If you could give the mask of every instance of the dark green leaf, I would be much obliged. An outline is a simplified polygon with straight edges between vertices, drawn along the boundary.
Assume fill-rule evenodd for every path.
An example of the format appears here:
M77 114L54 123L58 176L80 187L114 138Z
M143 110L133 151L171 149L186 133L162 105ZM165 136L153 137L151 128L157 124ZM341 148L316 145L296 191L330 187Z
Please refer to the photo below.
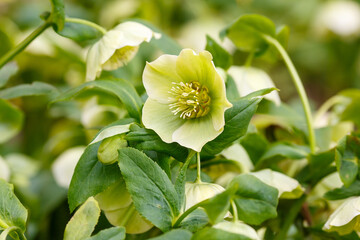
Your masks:
M90 237L98 221L101 211L97 202L92 196L79 208L70 220L66 226L64 234L64 240L82 240Z
M250 121L252 117L255 113L258 105L261 99L242 99L237 101L233 103L233 107L229 109L225 113L225 124L224 131L216 138L205 145L202 150L202 154L211 156L220 153L224 149L232 144L236 140L245 134L247 130Z
M192 236L192 234L190 231L182 229L174 229L164 234L157 237L155 237L147 240L190 240Z
M257 225L268 219L273 218L277 216L277 212L276 210L278 202L278 190L264 183L260 180L252 175L246 174L241 174L233 179L228 187L237 187L237 190L233 199L237 207L238 213L238 218L246 223L251 224Z
M13 185L8 183L4 180L0 178L0 228L5 229L11 227L16 227L20 228L24 232L25 232L28 213L25 207L21 203L14 193Z
M56 31L60 31L63 29L65 21L65 17L64 4L63 0L51 0L52 7L51 20L54 25L54 30Z
M354 196L360 196L360 182L359 180L355 180L349 187L345 187L345 186L331 190L326 193L325 193L324 197L330 200L336 200L348 198Z
M345 136L339 143L336 149L335 154L335 161L337 168L338 173L339 171L340 178L344 185L346 187L350 186L355 180L358 173L358 160L354 152L349 149L348 144L348 136Z
M141 110L143 102L137 93L135 89L128 81L121 79L114 79L110 80L99 80L87 82L79 86L69 90L56 98L53 102L69 100L80 94L85 88L91 87L98 88L105 91L116 95L124 104L130 116L138 120L142 119L141 118Z
M0 114L0 143L3 143L7 141L16 135L21 129L23 123L23 119L24 117L22 112L18 109L5 100L1 99L0 100L0 112L3 113L7 113L5 114Z
M103 35L102 34L101 32L89 26L83 24L68 22L66 22L62 31L59 31L58 34L64 37L69 38L77 42L81 45L86 45L99 38Z
M119 150L119 165L128 190L132 197L136 208L142 216L146 218L163 231L166 231L170 229L174 218L179 214L179 203L177 194L174 187L165 172L152 160L143 153L136 149L130 148L124 148Z
M206 35L206 41L207 41L205 49L211 53L213 57L213 61L216 67L220 67L226 70L232 65L232 56L213 39L208 35Z
M14 62L9 62L1 68L0 69L0 88L6 85L6 84L10 78L12 76L18 71L18 67L16 63Z
M227 74L226 85L226 93L227 99L231 102L233 102L239 99L240 99L240 95L235 82L231 75Z
M249 52L256 52L261 53L266 51L269 46L263 35L266 35L271 37L276 38L276 29L274 23L269 19L263 16L254 14L252 15L243 15L230 26L225 30L226 36L241 50Z
M209 223L209 220L207 215L203 209L198 208L192 212L181 222L180 227L181 228L186 229L192 232L196 232L201 229Z
M179 161L183 161L186 159L188 151L186 148L181 146L177 143L167 143L163 142L159 136L152 130L143 128L138 128L132 127L131 132L126 135L125 139L129 141L131 146L133 146L140 150L148 150L155 151L168 154L173 157Z
M29 96L47 95L50 97L48 98L53 98L57 97L59 93L57 89L53 86L49 84L41 82L34 82L31 84L24 84L18 85L14 87L8 88L0 91L0 98L7 99Z
M269 143L268 142L263 135L260 135L259 133L251 132L253 133L248 133L243 137L240 139L240 143L245 149L251 160L254 164L255 165L266 151L268 147Z
M117 164L105 165L98 161L97 156L97 152L101 142L97 142L88 146L85 150L78 163L75 169L70 185L68 195L68 199L71 212L72 211L90 197L95 195L103 191L112 184L116 182L120 177L120 172Z
M193 235L192 240L217 240L221 239L232 240L251 240L250 238L243 235L238 234L229 232L219 229L207 227L197 232Z
M105 229L101 231L95 235L89 238L86 239L88 240L121 240L125 239L126 236L125 229L124 227L114 227L106 229Z

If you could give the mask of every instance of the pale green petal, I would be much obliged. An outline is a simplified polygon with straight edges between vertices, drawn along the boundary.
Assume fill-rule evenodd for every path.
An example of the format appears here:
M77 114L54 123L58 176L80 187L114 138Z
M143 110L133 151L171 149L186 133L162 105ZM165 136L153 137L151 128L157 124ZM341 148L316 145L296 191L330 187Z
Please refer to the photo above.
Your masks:
M252 92L266 88L271 88L275 87L275 86L269 75L265 72L263 70L252 67L243 67L233 66L227 71L233 78L235 82L240 95L241 96L245 96ZM270 93L265 95L265 98L276 103L278 106L281 102L279 95L277 91L273 91Z
M169 143L175 141L172 136L174 131L184 124L185 120L180 118L178 115L174 115L169 108L168 104L162 104L156 101L149 98L145 103L143 109L143 115L142 119L143 123L146 128L153 129L160 137L163 141Z
M4 179L5 181L9 181L10 177L10 170L8 165L4 159L0 156L0 179Z
M151 63L147 63L143 73L143 83L147 93L149 97L158 101L162 103L169 103L169 97L172 97L169 92L172 86L172 82L178 83L182 81L176 72L176 62L177 56L169 55L163 55Z
M224 221L219 223L218 223L212 227L219 229L229 232L237 234L240 234L245 236L252 240L259 240L259 238L256 231L250 226L244 223L239 221L233 222Z
M101 209L101 210L106 211L113 211L122 208L129 207L132 202L131 196L130 195L126 188L125 182L121 177L120 180L117 182L113 184L104 191L96 195L95 198L98 202Z
M127 21L116 26L114 29L115 30L119 31L124 33L123 40L123 41L127 44L122 46L135 46L139 45L144 41L149 42L155 33L149 28L140 23L129 21Z
M228 159L231 160L238 162L241 167L241 172L246 173L255 168L248 154L244 148L238 143L236 143L234 144L228 148L223 150L221 153L224 156Z
M265 183L277 189L278 189L278 196L281 198L286 198L290 199L299 197L303 194L303 190L301 186L298 181L292 178L291 178L284 174L268 169L265 169L260 171L249 173L251 174L259 179Z
M187 182L185 185L185 190L186 202L185 211L196 204L207 199L211 198L216 195L223 192L225 189L221 186L217 184L211 183L202 182L200 183L194 182L196 183L191 183Z
M211 108L210 112L213 122L213 126L216 131L222 131L225 124L225 119L224 114L225 110L229 108L229 106L227 105L212 105Z
M222 129L218 130L214 130L213 122L211 116L200 117L202 118L192 119L187 119L185 123L173 133L172 139L177 142L181 145L194 150L200 152L203 146L208 142L212 140L218 136L222 131Z

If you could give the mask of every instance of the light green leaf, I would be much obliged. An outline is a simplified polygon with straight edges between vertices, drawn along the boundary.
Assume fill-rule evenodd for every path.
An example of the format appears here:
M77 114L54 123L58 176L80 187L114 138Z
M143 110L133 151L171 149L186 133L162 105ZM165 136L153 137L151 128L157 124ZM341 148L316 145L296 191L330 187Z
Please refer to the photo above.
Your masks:
M237 191L233 197L233 199L237 207L238 213L238 218L246 223L256 225L260 224L264 221L268 219L273 218L277 216L277 212L276 210L278 202L278 190L264 183L257 178L249 174L241 174L233 179L229 185L229 187L237 187Z
M143 103L141 99L137 93L135 89L131 84L131 83L125 80L121 79L115 79L109 80L103 79L105 80L99 80L87 82L79 86L69 90L58 97L52 102L54 102L70 100L78 95L83 91L88 88L98 88L102 90L113 94L117 96L124 104L130 116L138 120L142 119L141 118L141 110Z
M18 67L16 63L14 62L10 62L1 68L0 69L0 88L6 85L6 84L10 78L12 76L18 71Z
M345 136L340 142L337 147L335 153L335 160L336 166L340 176L341 181L343 182L345 187L347 187L351 185L355 180L358 173L358 159L353 151L350 150L348 146L348 136Z
M217 240L221 239L232 240L250 240L252 239L248 237L243 235L238 234L225 231L220 229L207 227L197 232L193 235L192 240Z
M164 234L157 237L151 238L147 240L190 240L192 236L192 234L190 231L182 229L174 229Z
M0 228L5 229L12 227L17 227L21 229L22 233L24 233L26 229L26 222L28 214L27 210L21 203L14 193L13 185L8 183L4 180L0 178Z
M31 84L24 84L18 85L14 87L8 88L0 91L0 98L7 99L17 98L20 97L29 96L48 95L50 99L57 97L59 93L57 89L53 86L49 84L41 82L34 82Z
M103 140L110 137L120 134L128 132L130 129L130 124L127 124L123 125L115 125L108 127L107 127L99 132L89 145Z
M86 239L88 240L121 240L125 239L126 236L125 229L124 227L114 227L106 229L105 229L101 231L95 235L89 238Z
M82 240L86 239L91 236L91 234L94 230L99 218L100 214L100 209L96 200L92 196L78 209L74 215L70 220L66 226L64 234L64 240Z
M266 51L269 46L267 42L263 37L263 35L267 35L276 38L276 31L275 24L269 19L263 16L259 15L252 14L250 15L243 15L224 31L226 35L239 49L244 51L261 53Z
M3 114L0 114L0 143L3 143L7 141L16 135L21 129L23 123L23 119L24 117L22 112L18 109L5 100L1 99L0 100L0 112Z
M165 172L152 160L143 153L138 150L131 148L124 148L119 150L119 165L126 184L127 188L131 195L134 202L135 206L139 213L163 231L169 230L172 224L173 219L179 214L179 206L178 197L174 187Z
M54 25L54 30L56 31L60 31L63 29L65 21L65 17L64 4L63 0L51 0L52 7L51 20Z
M211 53L213 57L213 61L216 67L220 67L226 70L232 65L232 55L230 54L223 48L212 38L208 35L206 35L206 39L207 41L205 49Z
M90 197L95 195L103 191L108 187L117 181L121 177L120 172L117 164L105 165L98 161L97 152L101 142L97 142L88 146L85 150L78 163L75 169L70 185L68 193L68 199L70 211L72 211Z
M57 33L62 36L73 40L77 42L81 45L83 46L89 44L102 36L102 34L99 30L95 29L92 27L82 24L69 22L66 22L63 29Z
M224 131L216 138L205 145L202 150L202 154L211 156L220 153L224 149L228 147L236 140L242 136L246 133L250 121L252 117L255 113L258 105L261 99L253 98L255 99L243 99L233 102L233 107L229 109L225 112L225 124Z

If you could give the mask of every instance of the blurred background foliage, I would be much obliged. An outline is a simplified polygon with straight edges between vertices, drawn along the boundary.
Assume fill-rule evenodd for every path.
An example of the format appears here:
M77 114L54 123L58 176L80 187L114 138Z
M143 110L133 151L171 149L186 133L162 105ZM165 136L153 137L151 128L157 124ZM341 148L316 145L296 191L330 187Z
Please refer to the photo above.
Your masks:
M257 13L266 16L274 21L278 27L287 24L290 28L290 37L288 45L288 51L303 80L314 109L318 108L324 101L344 89L360 87L360 32L348 31L334 27L330 19L349 14L345 11L351 11L356 17L351 21L355 24L360 22L360 1L349 1L353 10L336 8L340 13L331 13L331 5L335 1L315 0L177 0L66 0L65 5L65 15L90 20L108 29L127 19L141 19L150 23L176 40L181 46L201 50L206 46L206 33L220 43L219 32L241 15L247 13ZM11 182L15 184L16 193L30 212L28 231L29 239L61 239L66 224L70 217L66 197L66 189L57 185L51 172L51 165L64 151L72 147L86 145L98 129L125 115L121 103L115 98L93 90L77 96L77 101L48 104L55 94L14 98L9 101L24 113L23 125L20 134L8 141L0 144L0 155L9 163L11 172ZM53 85L60 91L79 85L85 81L85 61L86 47L58 35L49 28L23 52L15 58L19 70L11 78L3 88L39 81ZM40 14L50 9L50 2L43 0L0 0L0 57L23 39L35 28L41 24ZM141 46L138 56L126 66L115 71L102 73L106 75L113 75L133 82L139 91L143 92L141 81L142 72L145 62L155 59L161 52L146 43ZM255 59L253 65L263 69L270 75L279 89L282 100L289 103L297 101L297 95L287 71L282 62L268 62L263 59ZM232 54L234 65L243 65L247 57L246 53L239 51L226 39L222 44ZM108 224L104 218L100 223L106 226Z

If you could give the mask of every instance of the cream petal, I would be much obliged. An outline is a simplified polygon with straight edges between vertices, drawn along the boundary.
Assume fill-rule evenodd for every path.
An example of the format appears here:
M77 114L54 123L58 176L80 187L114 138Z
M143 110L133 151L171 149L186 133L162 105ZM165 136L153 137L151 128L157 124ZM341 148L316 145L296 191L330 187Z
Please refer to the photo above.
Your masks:
M168 104L163 104L156 101L152 99L148 98L144 105L143 110L143 115L142 119L143 123L146 128L153 129L160 137L163 141L169 143L174 141L172 137L173 132L184 124L185 120L180 118L178 115L174 115L169 108Z
M128 43L127 44L123 46L135 46L139 45L144 41L149 42L151 39L155 34L151 29L139 23L130 21L128 21L118 25L113 29L124 33L124 42Z
M222 131L222 129L218 130L214 129L212 118L211 116L206 116L201 118L193 119L187 119L185 123L173 133L172 137L173 141L177 142L181 145L194 150L200 152L203 146L208 142L212 140L218 136Z
M169 103L169 97L173 97L169 92L172 86L172 82L178 83L182 81L180 77L176 74L176 62L177 56L169 55L163 55L151 63L147 63L143 73L143 83L147 93L149 97L158 101L162 103Z
M226 103L222 105L214 103L211 107L212 108L210 113L212 117L213 125L214 129L217 131L222 130L225 124L225 119L224 114L225 110L231 107L232 105L226 101Z

